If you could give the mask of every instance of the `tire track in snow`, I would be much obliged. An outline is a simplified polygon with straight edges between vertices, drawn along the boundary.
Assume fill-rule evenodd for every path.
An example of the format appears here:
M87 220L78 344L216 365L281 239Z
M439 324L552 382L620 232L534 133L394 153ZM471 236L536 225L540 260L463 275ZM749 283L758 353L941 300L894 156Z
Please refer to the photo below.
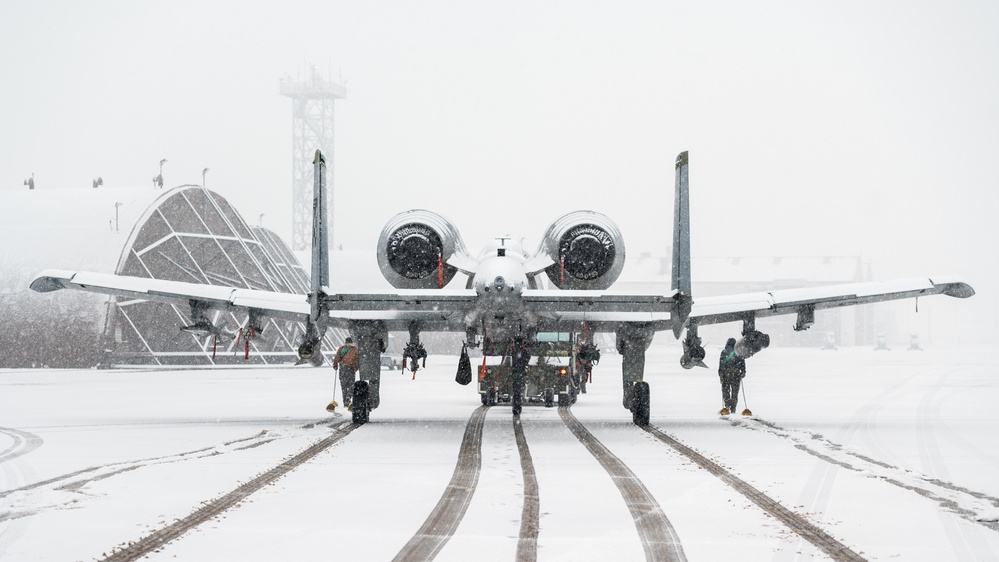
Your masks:
M44 442L40 436L27 432L11 428L0 428L0 433L9 436L12 440L12 444L0 453L0 473L9 485L17 485L30 480L33 473L29 463L22 463L6 462L25 455L40 447ZM0 531L0 559L3 559L8 546L17 540L29 523L25 520L11 523L5 523ZM4 513L0 510L0 521L3 521Z
M570 411L569 407L561 406L558 413L568 428L596 459L607 472L619 490L630 512L639 535L648 561L687 561L680 540L675 530L656 500L641 481L619 458L614 455L581 424Z
M0 427L0 433L6 434L13 439L13 444L6 449L0 452L0 464L29 453L40 447L43 443L43 439L35 434L15 429Z
M881 461L860 453L848 450L821 435L801 430L788 429L759 418L732 423L746 429L768 433L795 442L794 447L824 461L827 466L847 469L856 472L866 473L885 482L913 492L938 503L941 508L953 512L966 520L999 532L999 522L994 515L999 509L999 498L942 480L937 477L932 477Z
M657 439L671 447L723 481L772 516L783 523L790 529L837 561L863 562L865 559L803 517L789 510L765 494L717 464L655 427L650 425L643 428Z
M453 535L464 516L475 492L481 468L482 453L481 449L484 420L489 406L480 406L473 413L467 424L452 477L440 500L419 530L393 559L395 562L426 561L432 560L444 547Z
M520 415L513 415L513 426L522 469L524 484L521 524L516 557L516 562L534 562L537 558L537 543L539 532L540 509L538 485L531 454L522 427Z
M936 480L949 479L950 475L945 458L938 443L936 428L940 419L939 412L941 401L937 396L947 382L948 372L939 374L934 386L923 395L918 408L917 425L917 442L920 456L924 469L929 472L929 476ZM952 546L954 555L957 559L970 560L985 554L988 559L996 559L995 553L979 535L972 533L964 526L958 524L954 519L945 517L940 513L940 521Z
M343 438L360 426L353 424L342 423L332 426L335 433L323 439L228 493L216 499L206 502L203 506L184 518L153 532L138 540L113 549L111 553L100 562L118 562L135 561L157 550L203 523L208 521L241 503L244 499L298 467Z
M796 505L809 512L816 513L825 512L830 500L835 482L839 474L839 468L850 468L849 466L836 462L830 454L831 450L817 451L803 446L799 443L795 447L814 456L825 462L815 463L814 468L799 495ZM877 435L871 429L871 421L880 413L891 398L905 392L905 382L917 377L919 373L910 373L901 384L887 387L858 409L847 424L840 428L839 434L842 439L849 440L862 433L868 436L880 447L884 446ZM789 560L793 558L791 551L785 551L776 560ZM808 433L809 437L814 440L824 439L821 434ZM757 422L768 425L768 423L758 418L752 418ZM733 421L732 425L740 425L741 421ZM835 450L842 449L838 445ZM747 429L751 425L744 425Z

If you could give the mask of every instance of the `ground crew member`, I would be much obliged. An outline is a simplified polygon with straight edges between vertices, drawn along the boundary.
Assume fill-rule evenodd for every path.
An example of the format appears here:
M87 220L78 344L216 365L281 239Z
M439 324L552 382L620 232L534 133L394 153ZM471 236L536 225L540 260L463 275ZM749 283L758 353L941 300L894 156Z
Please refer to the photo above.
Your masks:
M745 360L735 352L736 340L733 338L729 338L720 356L719 365L719 373L724 407L720 412L721 416L736 412L740 383L746 372Z
M353 389L356 373L359 368L359 352L351 337L347 337L344 344L336 351L333 363L333 369L338 371L341 384L343 391L344 403L348 409L352 409L352 403Z

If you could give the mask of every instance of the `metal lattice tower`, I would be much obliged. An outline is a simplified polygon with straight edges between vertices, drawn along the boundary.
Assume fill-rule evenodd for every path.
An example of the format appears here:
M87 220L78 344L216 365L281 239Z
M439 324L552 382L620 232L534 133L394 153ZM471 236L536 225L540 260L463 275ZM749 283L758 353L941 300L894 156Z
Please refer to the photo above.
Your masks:
M292 250L306 250L311 243L313 184L313 162L315 150L320 149L325 157L330 176L333 170L334 112L334 100L346 98L346 89L342 84L321 77L313 66L309 80L293 81L289 76L280 80L280 95L292 98L293 138L293 169L292 192L293 201ZM328 226L332 237L333 188L327 191Z

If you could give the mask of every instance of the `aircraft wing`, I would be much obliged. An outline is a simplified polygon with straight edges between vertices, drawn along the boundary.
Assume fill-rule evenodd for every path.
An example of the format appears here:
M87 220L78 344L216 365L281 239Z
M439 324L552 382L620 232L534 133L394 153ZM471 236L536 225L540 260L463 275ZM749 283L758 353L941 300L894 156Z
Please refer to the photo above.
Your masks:
M787 314L799 314L799 324L815 310L919 297L926 295L943 294L959 298L967 298L975 294L973 288L960 277L949 276L903 279L881 282L870 282L829 286L778 290L767 292L695 298L690 318L698 324L703 325L743 320L748 317L763 317Z
M188 306L194 301L215 309L252 309L264 316L303 322L311 314L307 295L275 292L99 273L58 270L45 270L32 281L31 288L39 293L70 289L116 296L125 299L139 299ZM437 290L399 290L395 293L379 294L374 293L328 294L324 298L332 326L347 327L352 320L375 320L383 322L388 330L406 331L412 321L417 321L426 331L465 331L466 316L475 310L476 296L474 290L458 289ZM527 290L523 298L525 311L537 317L539 331L562 331L574 329L586 320L593 330L613 330L621 322L652 323L657 330L669 328L672 296L638 295L578 290Z
M656 331L672 328L671 312L674 306L676 291L668 295L648 295L589 290L531 290L524 293L525 306L538 316L538 330L543 331L566 331L575 330L585 321L591 331L615 331L621 323L635 323L650 324Z
M331 325L346 327L351 320L376 320L384 323L388 331L407 331L411 322L418 321L423 329L429 331L464 331L464 317L474 306L476 293L472 290L456 289L442 289L430 291L401 289L394 293L373 293L327 294L324 300L329 311Z
M30 288L38 292L49 292L62 289L72 289L135 299L147 300L187 306L196 301L217 309L225 310L232 308L255 310L268 317L299 321L307 320L311 309L306 295L219 286L88 272L77 272L61 270L45 270L32 281Z
M537 319L537 329L541 331L567 331L577 329L584 320L594 331L613 331L622 322L633 322L652 324L657 330L671 327L672 295L637 295L586 290L525 290L523 294L523 308L514 314L524 313ZM425 331L465 331L466 317L476 312L476 293L472 290L402 290L388 294L367 294L363 293L327 295L325 299L333 326L352 320L377 320L383 322L388 330L406 331L410 323L416 320ZM487 312L502 315L502 311Z

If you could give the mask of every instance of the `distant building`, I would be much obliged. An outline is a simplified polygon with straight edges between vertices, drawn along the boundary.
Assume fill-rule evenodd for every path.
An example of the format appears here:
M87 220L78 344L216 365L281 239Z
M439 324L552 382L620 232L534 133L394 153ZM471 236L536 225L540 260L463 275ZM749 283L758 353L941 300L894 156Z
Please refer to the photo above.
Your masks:
M200 186L186 185L164 191L145 189L38 190L0 193L0 326L0 367L74 367L147 364L151 365L245 363L244 352L231 337L196 336L178 329L191 323L189 307L115 298L72 291L38 294L27 289L31 279L43 269L85 270L160 279L305 294L309 286L308 276L285 242L267 229L251 228L226 199ZM249 362L260 364L296 361L296 350L305 328L302 323L268 319L261 337L252 340ZM212 312L213 323L235 335L247 321L246 314ZM338 334L329 334L326 349L332 349Z

